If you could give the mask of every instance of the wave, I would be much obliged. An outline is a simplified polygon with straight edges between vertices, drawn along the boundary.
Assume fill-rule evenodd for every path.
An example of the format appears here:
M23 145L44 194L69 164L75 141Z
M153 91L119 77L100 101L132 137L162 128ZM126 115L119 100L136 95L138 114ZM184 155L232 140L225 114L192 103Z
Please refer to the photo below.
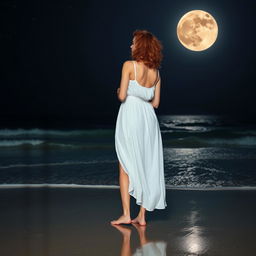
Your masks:
M7 137L22 136L26 135L27 136L59 136L63 137L70 136L82 136L105 135L111 134L113 133L113 129L91 129L85 130L87 129L79 130L54 130L50 129L50 130L36 128L32 129L21 129L23 128L17 129L9 129L5 128L7 129L0 129L0 137Z
M112 144L102 143L93 143L79 144L57 143L49 142L41 140L0 140L0 148L11 147L9 148L14 148L16 147L24 149L32 149L30 148L39 149L67 149L101 149L112 148L113 146Z
M161 130L163 133L168 132L166 133L180 132L178 131L183 132L205 132L210 131L215 129L213 128L204 127L198 126L185 126L181 128L182 127L178 127L174 125L165 125L163 124L161 128Z
M236 138L201 138L193 136L189 137L181 138L175 138L167 140L164 141L164 145L170 147L168 146L175 147L210 147L214 146L223 147L241 147L245 146L254 147L256 146L256 137L252 136L247 136Z
M223 147L246 147L244 146L252 147L256 147L256 136L247 136L235 138L202 138L195 136L188 136L181 138L167 138L163 139L163 143L165 147L216 147L214 146ZM54 143L41 140L2 140L0 143L0 148L11 148L32 149L30 148L39 149L43 149L47 150L54 149L70 149L74 150L89 149L110 149L114 147L114 142L110 143L86 143L82 144L62 143Z
M45 142L41 140L1 140L0 143L0 147L15 147L25 145L29 145L36 146L41 144Z
M4 166L0 166L0 169L18 168L23 167L27 167L25 168L31 167L35 167L52 166L59 166L76 165L82 165L80 164L86 165L90 164L109 163L114 163L117 161L115 160L105 160L101 161L97 160L94 160L90 161L67 161L63 162L49 163L45 163L27 164L13 164Z
M34 128L36 129L0 129L0 148L15 148L30 149L79 149L111 149L114 145L114 129L66 130L48 130ZM222 147L246 147L256 147L256 130L252 128L217 127L210 127L197 126L200 123L199 121L193 123L195 126L182 126L187 124L190 122L183 122L179 127L173 126L164 124L161 130L164 146L171 147L213 147L217 146Z

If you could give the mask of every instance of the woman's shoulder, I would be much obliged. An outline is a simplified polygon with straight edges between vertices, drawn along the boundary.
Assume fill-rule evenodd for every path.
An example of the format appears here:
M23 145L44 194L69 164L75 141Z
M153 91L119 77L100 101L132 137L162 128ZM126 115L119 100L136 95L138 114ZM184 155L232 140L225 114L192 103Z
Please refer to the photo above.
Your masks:
M143 62L144 61L137 62L139 61L133 60L126 60L123 62L123 66L126 67L133 67L134 63L136 63L136 65L147 67ZM159 72L159 68L149 68L152 69Z
M125 63L131 63L135 61L136 60L126 60L122 63L124 64Z
M134 60L125 60L122 65L124 66L128 66L132 65Z
M133 60L126 60L123 62L122 69L125 70L126 70L130 72L133 68Z

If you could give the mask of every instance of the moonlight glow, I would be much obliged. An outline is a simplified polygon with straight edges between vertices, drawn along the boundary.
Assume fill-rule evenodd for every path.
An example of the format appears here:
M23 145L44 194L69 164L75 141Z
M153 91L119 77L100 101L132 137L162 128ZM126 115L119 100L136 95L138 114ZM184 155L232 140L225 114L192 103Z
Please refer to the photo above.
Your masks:
M216 22L212 15L207 12L200 10L192 10L181 17L178 23L177 28L177 35L180 42L183 46L191 50L196 51L202 51L208 48L213 45L217 38L218 31L218 27Z

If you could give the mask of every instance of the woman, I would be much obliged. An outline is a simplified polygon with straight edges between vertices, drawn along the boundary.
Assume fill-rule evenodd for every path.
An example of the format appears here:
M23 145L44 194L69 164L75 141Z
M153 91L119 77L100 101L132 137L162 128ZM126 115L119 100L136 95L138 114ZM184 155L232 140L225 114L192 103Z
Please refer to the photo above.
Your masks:
M165 185L164 172L163 151L161 134L154 108L158 108L160 101L160 89L161 81L159 71L160 63L162 59L162 44L153 34L145 30L136 30L133 34L133 42L131 46L132 61L124 61L122 69L122 74L120 86L117 91L118 99L122 102L120 106L116 122L115 137L115 147L119 163L119 178L120 188L123 210L123 214L119 219L111 221L111 224L119 224L138 223L141 225L146 225L145 215L146 210L151 211L155 209L163 209L167 206L165 196ZM136 199L136 204L140 205L140 211L138 215L135 219L131 220L130 213L130 194Z

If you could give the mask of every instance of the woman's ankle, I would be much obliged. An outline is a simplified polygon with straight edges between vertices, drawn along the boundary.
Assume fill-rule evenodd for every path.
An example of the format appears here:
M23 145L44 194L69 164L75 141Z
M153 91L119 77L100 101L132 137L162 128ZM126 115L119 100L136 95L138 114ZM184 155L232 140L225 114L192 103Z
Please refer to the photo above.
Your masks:
M141 212L139 212L138 217L146 219L145 218L145 213Z

